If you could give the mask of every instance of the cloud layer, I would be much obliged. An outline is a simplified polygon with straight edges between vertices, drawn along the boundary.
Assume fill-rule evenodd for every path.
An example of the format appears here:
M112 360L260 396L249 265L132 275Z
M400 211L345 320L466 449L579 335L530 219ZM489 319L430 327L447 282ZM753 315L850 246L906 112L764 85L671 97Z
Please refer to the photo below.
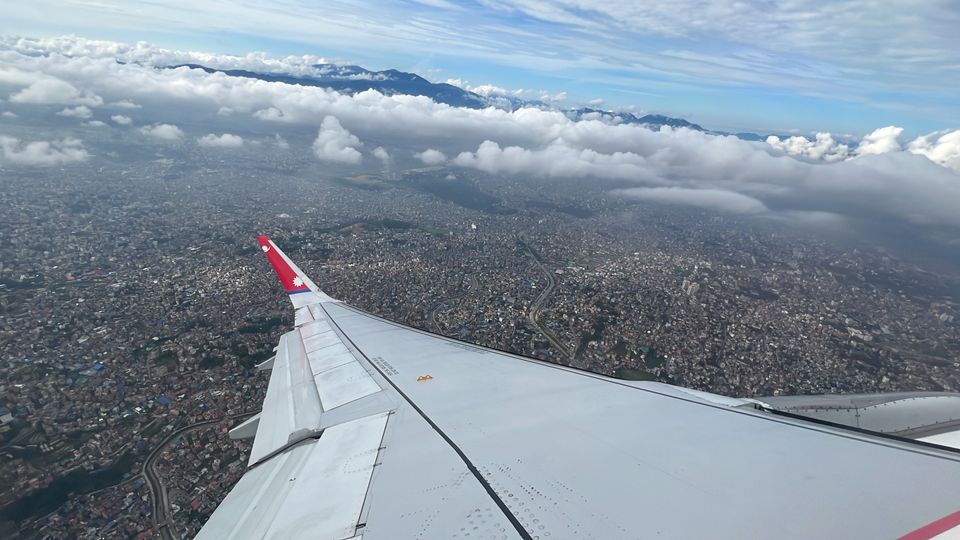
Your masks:
M904 150L899 140L904 130L896 125L879 128L864 136L854 150L850 151L849 146L834 140L833 135L826 132L817 133L813 140L798 136L790 137L782 140L775 136L768 137L766 142L771 146L791 156L834 162L869 155L876 155L899 152ZM921 136L908 143L905 150L912 153L922 155L937 163L960 173L960 130L946 130Z
M19 9L16 2L0 5L0 20L10 20L10 26L35 35L49 30L58 18L80 33L140 35L146 38L193 35L196 41L276 39L276 29L282 28L285 43L304 43L307 50L341 50L349 42L353 60L425 59L442 66L457 61L501 74L494 83L507 87L543 74L575 73L593 98L598 90L648 88L667 100L681 93L677 106L703 86L720 102L736 100L746 87L767 98L814 97L822 103L856 109L864 117L907 107L934 122L945 117L957 121L960 110L952 90L960 86L960 72L956 68L956 29L960 20L960 4L946 0L925 2L850 0L819 2L744 0L677 0L669 3L604 0L485 0L477 2L422 1L373 2L366 0L327 2L321 10L305 0L287 0L282 9L247 1L227 10L218 2L200 3L181 0L141 3L32 0L30 10ZM43 53L53 45L74 57L106 52L125 61L208 64L221 60L216 54L159 52L147 46L80 42L63 37L30 52ZM217 67L271 70L279 62L253 53L224 62ZM829 119L836 107L808 108L792 116ZM305 72L317 58L293 57ZM452 73L453 77L475 76L479 70L466 67L467 73Z
M422 96L384 95L372 90L350 96L320 88L212 74L196 69L153 69L181 58L200 58L217 66L261 66L265 70L297 72L312 69L304 58L272 59L262 55L239 57L170 52L143 44L132 46L70 38L56 40L7 42L8 50L0 50L0 84L9 88L10 108L50 107L100 107L123 102L138 103L137 121L154 122L139 132L153 138L175 141L184 139L184 132L164 117L170 111L191 110L191 116L204 115L204 132L194 134L200 144L244 144L229 134L203 136L211 122L247 122L296 143L306 129L317 130L311 148L317 159L349 165L361 165L366 148L374 148L372 155L389 166L390 154L409 156L412 151L396 152L395 147L423 149L416 157L427 164L446 163L501 174L572 178L618 187L620 196L746 214L840 215L913 224L960 227L960 174L960 131L940 131L901 144L902 129L894 126L879 128L858 142L845 142L824 131L811 140L801 137L752 142L683 129L652 130L636 125L615 125L601 118L574 121L557 111L527 108L512 111L490 108L481 110L450 107ZM21 153L25 151L17 140L7 146ZM59 147L61 153L77 146L63 143ZM140 60L118 64L117 57Z

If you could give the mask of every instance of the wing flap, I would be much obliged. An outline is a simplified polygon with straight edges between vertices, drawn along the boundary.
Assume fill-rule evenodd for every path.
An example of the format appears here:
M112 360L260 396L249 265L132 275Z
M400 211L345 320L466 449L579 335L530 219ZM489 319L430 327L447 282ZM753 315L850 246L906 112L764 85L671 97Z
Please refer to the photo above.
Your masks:
M308 305L295 309L295 327L299 327L310 322L314 321L313 315Z
M331 327L323 311L315 315L314 321L304 325L299 330L323 408L329 410L382 390L353 354L344 344L339 336Z
M316 384L320 394L321 400L330 410L379 391L380 387L357 361L355 360L320 373L316 377Z
M270 378L249 462L251 466L299 438L307 437L320 427L320 417L323 410L310 365L305 352L298 331L291 331L282 336Z
M388 419L388 413L380 413L334 426L325 430L318 440L306 440L248 471L226 497L196 538L203 539L258 538L271 539L310 538L318 540L341 540L355 537L363 530L358 530L359 519Z
M325 412L379 391L381 388L331 328L324 314L282 336L272 368L270 381L257 428L249 464L253 465L272 455L282 448L312 435L321 429L321 415Z

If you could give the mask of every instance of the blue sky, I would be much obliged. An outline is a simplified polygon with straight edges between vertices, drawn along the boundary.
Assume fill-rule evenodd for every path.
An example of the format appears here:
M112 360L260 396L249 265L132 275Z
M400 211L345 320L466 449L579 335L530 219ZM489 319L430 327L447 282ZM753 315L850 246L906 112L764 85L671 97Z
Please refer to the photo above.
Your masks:
M238 54L261 50L276 55L315 54L372 68L395 68L414 71L434 80L456 79L469 86L490 84L512 90L525 89L527 97L565 92L567 106L602 99L605 108L626 108L685 117L709 128L784 133L822 130L858 136L884 125L904 126L907 136L960 126L960 36L960 4L948 1L909 2L835 1L816 8L805 2L676 0L669 3L567 0L484 0L453 3L445 0L327 1L318 4L293 0L274 2L189 2L180 0L152 3L111 0L37 1L0 6L0 34L42 37L66 34L128 42L143 40L163 47Z

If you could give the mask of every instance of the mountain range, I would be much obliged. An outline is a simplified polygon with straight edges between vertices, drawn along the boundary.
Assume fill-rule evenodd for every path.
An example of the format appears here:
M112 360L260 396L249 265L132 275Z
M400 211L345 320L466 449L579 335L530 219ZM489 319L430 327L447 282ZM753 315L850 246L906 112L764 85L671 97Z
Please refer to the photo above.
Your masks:
M497 95L485 96L450 84L432 82L416 74L392 69L380 71L372 71L356 65L316 64L312 66L315 70L312 75L296 75L280 73L268 73L237 69L217 69L198 64L180 64L166 67L170 69L181 68L199 69L209 73L222 73L228 76L251 78L265 81L328 88L349 95L373 89L385 95L412 95L425 96L437 102L453 106L478 109L490 106L508 110L530 107L562 111L570 120L596 119L611 123L636 124L656 129L662 126L679 127L720 135L732 135L745 140L765 140L765 136L752 133L731 133L706 129L685 119L653 114L639 116L627 111L612 111L586 107L562 109L536 100L525 100L515 96Z

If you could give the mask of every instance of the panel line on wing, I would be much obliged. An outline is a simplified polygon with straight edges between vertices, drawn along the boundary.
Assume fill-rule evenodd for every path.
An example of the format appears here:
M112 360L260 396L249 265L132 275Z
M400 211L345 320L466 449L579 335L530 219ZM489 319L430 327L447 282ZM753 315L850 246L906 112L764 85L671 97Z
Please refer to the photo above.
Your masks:
M308 537L320 540L337 540L356 537L360 532L360 520L389 418L388 412L381 412L327 428L319 439L306 441L287 449L275 458L250 469L230 492L198 535L198 539L269 538L287 538Z
M327 320L331 327L337 329L340 336L350 342L351 346L366 359L368 364L380 374L393 388L455 452L508 520L523 540L533 540L533 538L506 504L463 451L438 425L429 418L420 407L403 392L395 382L388 377L367 357L356 343L342 331L336 321L327 314ZM325 310L321 303L320 307Z
M305 357L309 365L319 399L324 410L330 410L382 390L380 386L363 367L351 351L346 347L341 338L332 328L329 320L321 310L322 315L313 322L304 326L299 329L300 341L306 353Z
M384 323L401 330L413 332L438 340L484 352L492 351L499 354L536 365L602 381L635 390L750 417L758 420L782 424L866 443L892 448L907 452L953 461L958 461L957 457L942 453L958 454L960 450L924 441L887 434L854 428L840 424L834 424L827 421L815 421L810 418L788 414L775 410L755 410L732 407L708 402L692 397L686 397L636 385L578 368L551 363L543 360L521 356L511 352L493 348L480 346L422 329L409 327L362 311L347 304L337 303L336 305L352 312L357 317L367 317ZM825 429L821 426L828 426L837 429Z

